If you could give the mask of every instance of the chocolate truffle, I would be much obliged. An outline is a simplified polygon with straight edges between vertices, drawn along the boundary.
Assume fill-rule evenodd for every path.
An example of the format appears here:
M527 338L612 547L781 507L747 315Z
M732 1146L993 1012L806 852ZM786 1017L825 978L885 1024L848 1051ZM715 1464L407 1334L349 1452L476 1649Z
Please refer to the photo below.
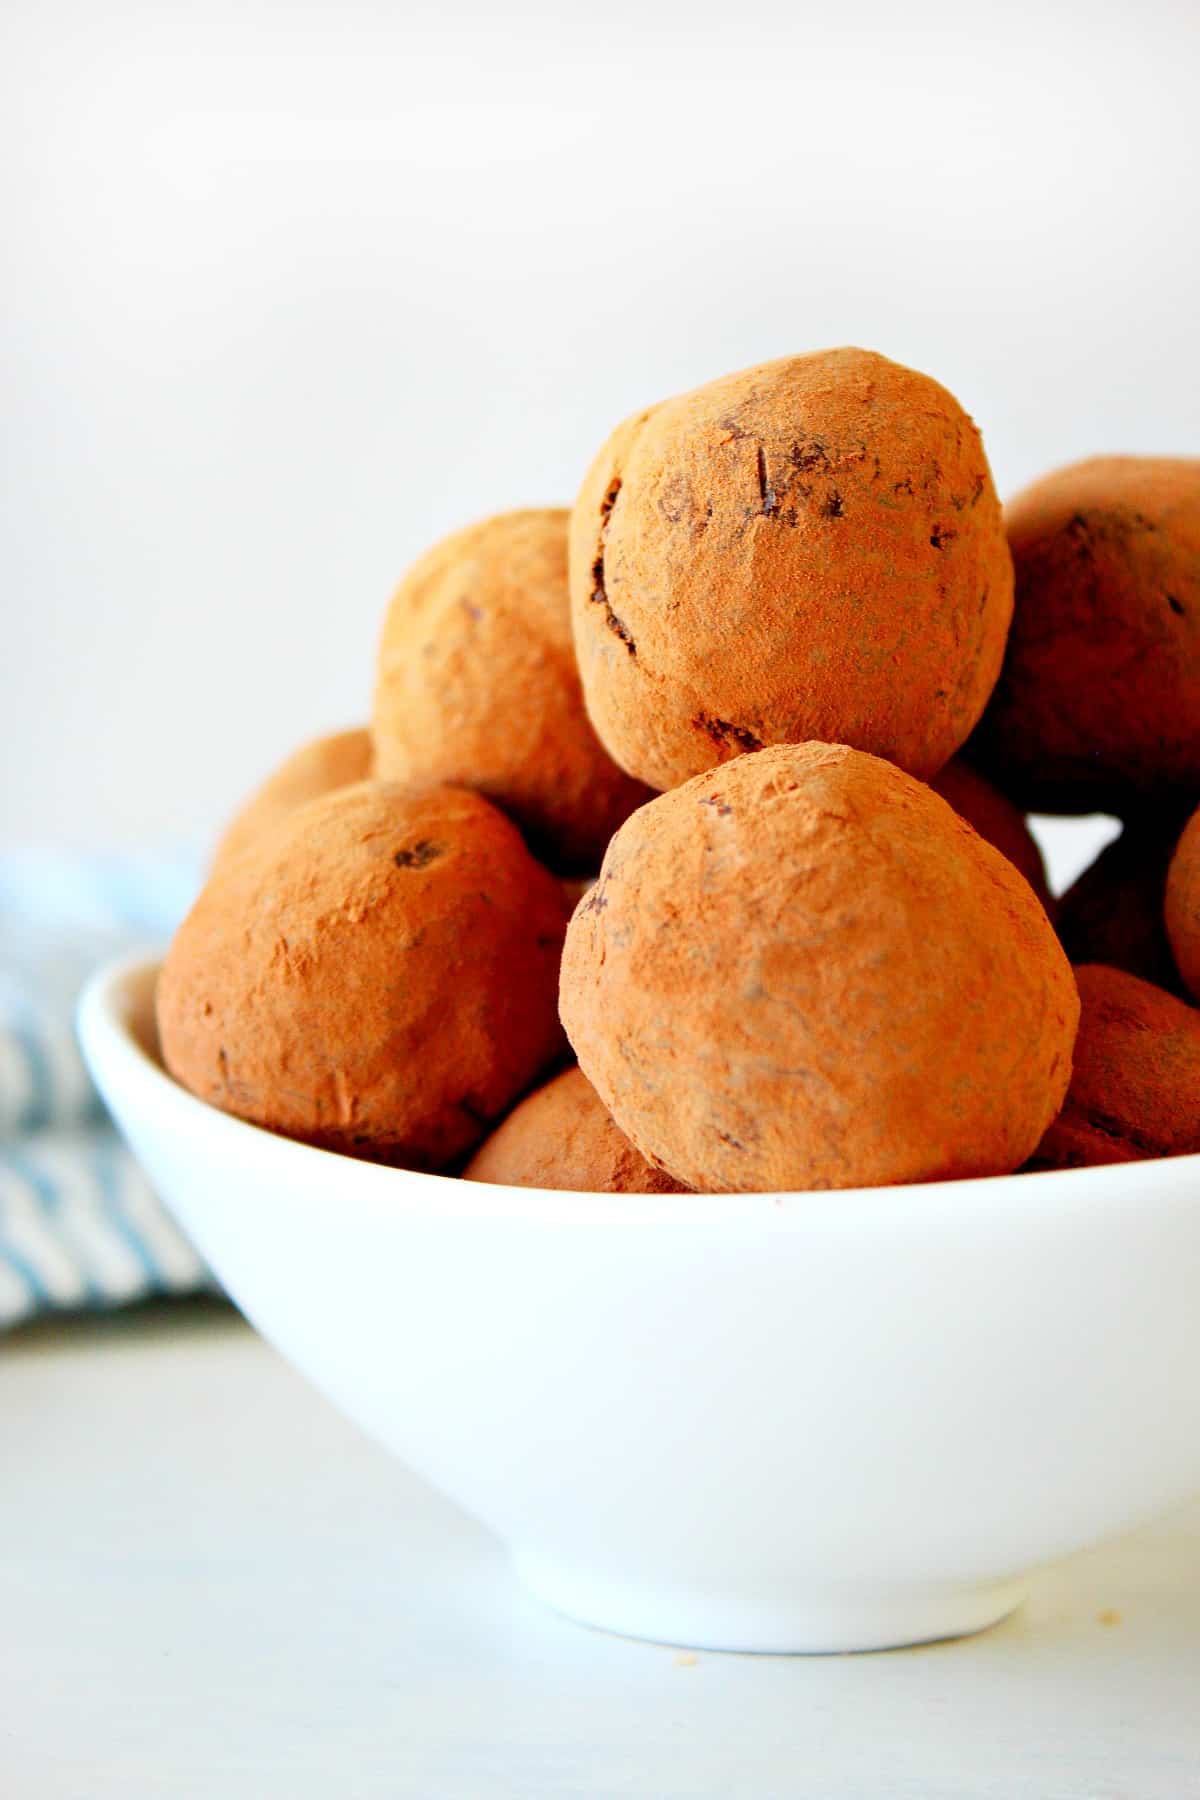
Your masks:
M203 1099L254 1123L325 1148L414 1168L438 1169L468 1149L564 1048L555 1008L557 971L566 913L557 881L531 857L514 826L481 797L457 789L412 791L374 782L355 785L297 808L255 844L214 872L170 948L159 982L157 1006L162 1055L171 1074Z
M1054 915L1054 902L1049 891L1042 853L1022 814L1004 795L960 758L955 757L930 783L934 790L984 838L1003 854L1024 875L1050 916Z
M1057 928L1064 947L1073 965L1100 963L1136 976L1178 996L1183 991L1164 925L1164 900L1168 865L1179 834L1178 827L1151 823L1127 826L1079 876L1058 902Z
M1012 605L1012 572L998 505L978 430L952 396L934 380L864 350L843 349L781 359L719 380L635 416L609 437L585 480L571 518L570 577L576 644L589 713L610 753L631 773L661 790L762 744L819 739L855 744L927 779L937 773L971 732L998 676Z
M1200 811L1196 811L1184 829L1170 863L1165 893L1165 923L1171 949L1185 986L1196 999L1200 1001Z
M1200 794L1200 459L1102 457L1060 469L1026 488L1007 507L1006 522L1016 570L1016 605L1003 673L969 754L1019 803L1032 810L1124 812L1173 793L1192 804Z
M1076 971L1082 1007L1071 1081L1064 1106L1029 1162L1030 1169L1061 1168L1130 1161L1200 1150L1200 1011L1131 974L1101 965L1086 965Z
M214 858L214 867L244 850L296 807L310 800L367 778L372 772L372 745L367 728L356 728L317 738L289 756L239 810L220 839Z
M644 806L613 838L595 890L579 905L569 926L562 968L560 1012L581 1066L620 1128L649 1160L691 1188L712 1191L836 1188L1000 1173L1018 1167L1037 1145L1065 1095L1079 1007L1073 975L1043 909L1023 877L929 788L879 759L841 745L779 746L737 759Z
M408 782L451 782L472 788L494 801L520 826L533 850L560 873L593 873L614 830L650 793L616 766L599 741L585 711L572 640L568 591L565 510L512 512L477 523L435 545L410 569L391 602L381 642L373 722L378 776Z
M648 1163L622 1134L579 1068L570 1068L524 1099L482 1146L464 1172L468 1181L572 1191L626 1193L673 1193L685 1191L665 1173Z

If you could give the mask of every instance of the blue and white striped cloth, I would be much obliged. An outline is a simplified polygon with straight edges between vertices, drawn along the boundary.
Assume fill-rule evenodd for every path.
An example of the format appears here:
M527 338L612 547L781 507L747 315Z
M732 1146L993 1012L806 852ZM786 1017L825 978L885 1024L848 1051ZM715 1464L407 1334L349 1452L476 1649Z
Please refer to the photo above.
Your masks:
M190 901L199 873L191 857L82 857L53 852L11 852L0 855L0 1329L54 1310L116 1306L154 1294L188 1292L211 1284L203 1265L158 1202L133 1158L111 1127L82 1062L74 1036L74 1006L82 982L101 959L133 945L163 943Z

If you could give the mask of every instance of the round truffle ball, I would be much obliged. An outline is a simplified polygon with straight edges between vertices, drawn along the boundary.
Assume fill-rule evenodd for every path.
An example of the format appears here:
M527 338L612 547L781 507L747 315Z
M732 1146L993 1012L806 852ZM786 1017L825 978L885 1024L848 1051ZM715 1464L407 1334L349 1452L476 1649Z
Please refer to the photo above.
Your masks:
M1178 827L1153 823L1127 826L1078 877L1059 900L1057 923L1060 939L1073 965L1100 964L1135 975L1175 996L1184 992L1164 925L1164 901L1168 866L1179 834Z
M465 1171L465 1179L479 1182L559 1190L622 1193L673 1193L686 1191L666 1174L646 1161L617 1127L581 1070L570 1068L524 1099L479 1149Z
M1012 573L997 501L979 433L953 397L934 380L864 350L842 349L782 359L719 380L635 416L609 437L585 480L571 518L570 577L576 644L589 713L610 753L631 773L661 790L763 744L819 739L855 744L927 779L938 772L971 732L998 676L1012 607Z
M202 1099L271 1130L349 1154L416 1168L438 1169L466 1151L564 1049L556 1014L557 971L566 915L557 881L531 857L514 826L479 796L459 790L412 791L366 782L307 803L213 875L171 945L159 982L156 1008L163 1056L170 1073Z
M263 835L291 811L306 802L370 777L373 754L369 730L356 728L320 737L306 744L289 756L243 805L226 828L213 858L214 867L240 852Z
M1200 1001L1200 811L1196 812L1185 827L1170 863L1165 891L1165 925L1173 956L1185 986L1196 999Z
M1016 604L1004 669L970 753L1015 800L1035 811L1125 811L1151 799L1161 804L1172 791L1193 804L1200 791L1200 459L1103 457L1059 469L1023 491L1007 507L1006 521L1016 572Z
M1071 1081L1064 1106L1029 1162L1030 1169L1061 1168L1130 1161L1200 1151L1200 1011L1129 973L1100 965L1087 965L1076 971L1082 1007Z
M1054 902L1049 891L1042 852L1023 815L1002 793L960 758L954 758L930 783L934 790L987 841L1002 853L1025 877L1050 916L1054 915Z
M593 873L615 828L650 795L609 758L586 715L574 651L567 584L567 512L558 509L507 513L470 526L432 547L406 575L389 606L380 649L373 721L378 776L406 782L450 782L473 788L495 802L521 827L534 851L559 872Z
M650 1161L693 1189L715 1191L837 1188L1000 1173L1018 1167L1038 1143L1065 1095L1079 1004L1072 972L1043 910L1024 878L928 787L882 761L845 746L780 746L735 760L649 803L615 834L597 884L570 921L562 968L560 1012L582 1068L621 1129Z

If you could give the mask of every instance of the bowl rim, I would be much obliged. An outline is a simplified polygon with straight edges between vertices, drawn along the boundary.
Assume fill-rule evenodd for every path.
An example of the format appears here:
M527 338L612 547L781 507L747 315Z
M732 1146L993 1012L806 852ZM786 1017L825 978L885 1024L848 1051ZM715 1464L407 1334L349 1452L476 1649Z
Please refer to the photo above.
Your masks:
M398 1169L293 1140L218 1109L183 1088L137 1038L132 1017L158 978L163 956L141 949L104 961L88 979L77 1002L77 1032L87 1065L101 1087L135 1088L186 1137L202 1134L240 1157L267 1161L276 1180L289 1164L310 1178L323 1161L330 1179L356 1184L362 1196L438 1217L501 1218L551 1224L738 1223L757 1215L840 1231L885 1228L906 1232L953 1219L1045 1215L1052 1202L1056 1216L1086 1208L1123 1211L1144 1207L1156 1173L1170 1172L1171 1180L1159 1182L1159 1199L1200 1206L1200 1152L1097 1166L848 1189L669 1194L632 1194L546 1189L471 1182L450 1175ZM1000 1208L979 1208L983 1197L1000 1202Z

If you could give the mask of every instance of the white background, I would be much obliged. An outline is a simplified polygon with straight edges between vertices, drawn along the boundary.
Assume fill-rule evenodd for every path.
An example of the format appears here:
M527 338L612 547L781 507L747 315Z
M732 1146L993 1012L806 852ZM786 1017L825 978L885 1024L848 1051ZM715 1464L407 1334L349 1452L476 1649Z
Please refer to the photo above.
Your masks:
M402 568L428 541L474 516L514 504L568 501L597 442L632 407L737 366L798 349L856 340L937 374L980 420L1002 492L1059 460L1104 449L1196 452L1200 214L1195 117L1200 83L1200 13L1192 0L1003 7L859 5L507 7L453 0L432 7L233 0L194 5L8 0L0 14L0 377L3 406L0 840L122 844L201 841L264 768L305 735L365 716L379 615Z

